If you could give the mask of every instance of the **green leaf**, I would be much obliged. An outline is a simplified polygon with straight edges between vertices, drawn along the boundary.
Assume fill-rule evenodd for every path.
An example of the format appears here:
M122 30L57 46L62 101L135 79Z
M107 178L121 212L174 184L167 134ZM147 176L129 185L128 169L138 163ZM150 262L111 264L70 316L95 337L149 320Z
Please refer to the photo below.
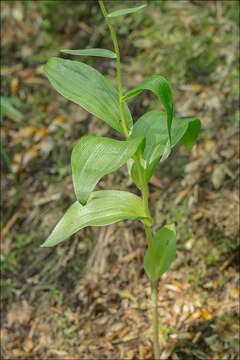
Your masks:
M196 118L188 118L188 126L187 130L182 138L181 137L181 142L189 152L190 152L195 144L198 137L199 133L201 129L201 123L200 119Z
M129 175L132 179L136 186L141 190L141 183L137 169L136 165L133 159L130 158L127 162L128 171Z
M145 213L143 206L142 199L132 193L123 191L105 190L101 191L93 192L86 206L82 206L78 201L71 205L54 229L46 241L42 246L45 247L51 247L63 241L68 238L79 230L87 226L103 226L127 219L136 220L150 220Z
M166 228L174 232L176 236L176 228L174 223L172 224L165 225L165 229Z
M140 10L141 10L147 6L146 4L139 6L138 7L130 8L129 8L117 10L109 14L108 13L108 17L115 17L124 15L136 12Z
M83 205L85 205L91 192L99 180L105 175L116 170L124 164L131 157L135 154L140 144L144 141L144 137L137 138L127 141L121 141L103 137L95 136L85 136L74 146L71 159L74 188L78 201Z
M128 170L129 174L136 185L141 191L142 189L142 181L139 176L139 173L135 162L133 158L130 158L127 162ZM137 157L140 159L140 165L142 166L143 170L145 169L145 165L146 161L142 158L146 144L146 139L144 135L144 140L138 148L138 149L135 155Z
M134 125L131 137L133 138L141 136L146 136L146 146L142 157L146 160L146 175L147 181L149 181L155 169L160 158L162 162L165 159L162 157L168 141L167 116L165 112L158 110L155 110L148 112L138 119ZM200 120L195 118L185 118L181 119L173 118L171 130L171 140L172 138L171 149L180 141L190 149L190 146L196 141L200 128Z
M167 115L167 120L168 138L169 144L166 144L166 148L165 152L166 152L165 158L170 154L166 153L169 151L171 142L171 130L173 115L173 97L171 88L166 79L159 75L152 75L141 84L137 87L126 94L122 99L125 100L135 96L142 92L144 90L149 90L153 92L158 98L164 107L166 111Z
M119 96L117 91L107 79L99 72L90 66L80 62L62 59L60 58L51 58L44 67L44 71L51 83L59 93L68 99L78 104L91 113L103 120L110 126L121 133L123 133L122 127L120 121L120 115ZM128 127L132 128L132 119L131 114L126 104L124 109Z
M158 230L153 238L152 243L153 257L153 261L151 264L150 252L149 247L146 253L144 259L144 267L147 274L152 281L156 281L167 271L170 266L176 255L176 233L174 225L163 226L160 230Z
M114 59L116 58L116 54L113 52L109 50L98 48L92 48L92 49L74 50L61 50L62 53L64 53L72 55L89 56L93 56L110 58Z

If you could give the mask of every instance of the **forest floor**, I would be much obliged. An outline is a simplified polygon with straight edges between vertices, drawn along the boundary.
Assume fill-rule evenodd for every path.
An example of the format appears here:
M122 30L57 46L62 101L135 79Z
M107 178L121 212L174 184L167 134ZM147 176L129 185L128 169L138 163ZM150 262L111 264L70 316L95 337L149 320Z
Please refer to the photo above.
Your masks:
M92 47L112 48L111 40L97 4L90 1L77 2L43 1L5 1L1 3L2 36L1 96L8 97L7 108L2 108L1 129L1 193L2 197L1 228L1 355L6 359L153 359L152 342L150 284L143 268L143 258L147 247L141 223L129 221L122 222L106 227L86 228L54 248L39 248L54 226L74 199L71 175L70 158L72 147L80 137L87 134L117 137L116 133L100 120L58 94L45 77L42 68L50 56L60 56L59 50ZM179 145L168 160L158 168L149 186L151 212L154 219L154 232L164 224L176 223L178 244L176 259L159 284L159 300L161 359L239 359L239 191L239 103L237 43L239 39L238 28L238 3L234 1L150 1L144 12L114 19L114 23L119 39L122 62L124 91L135 87L149 75L160 74L168 79L173 89L176 116L198 116L202 122L201 134L192 152L188 153ZM103 178L97 185L97 189L125 189L137 193L127 174L127 169L125 165L118 171ZM146 111L160 106L154 97L145 92L129 103L135 120ZM116 85L116 74L114 60L83 57L82 60L95 67L104 74ZM107 2L108 8L118 7L118 2ZM125 2L132 7L133 1Z

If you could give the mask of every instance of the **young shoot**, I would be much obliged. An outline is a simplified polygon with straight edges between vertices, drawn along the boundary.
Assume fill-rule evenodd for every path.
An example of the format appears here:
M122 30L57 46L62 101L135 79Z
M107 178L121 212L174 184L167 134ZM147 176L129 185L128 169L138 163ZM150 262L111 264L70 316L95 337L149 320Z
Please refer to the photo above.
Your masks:
M154 358L160 359L158 312L158 280L168 269L176 256L176 235L174 223L160 228L154 235L152 231L153 220L149 210L148 197L148 184L159 162L166 161L175 145L180 141L190 152L197 139L201 125L200 120L196 118L189 118L179 119L174 117L173 97L171 87L165 78L157 74L150 76L137 87L127 93L123 94L118 41L112 23L115 16L125 16L134 12L144 9L145 5L128 9L123 9L108 13L102 0L98 0L100 8L109 28L113 41L114 51L102 49L62 50L63 53L80 56L96 56L105 58L116 59L118 92L114 87L102 74L92 67L79 61L68 60L61 58L51 58L44 67L44 71L50 82L61 95L79 105L95 116L101 119L119 133L119 140L97 136L83 136L73 148L71 157L72 175L76 201L71 205L42 246L47 247L55 246L86 226L104 226L127 219L140 221L145 231L148 248L144 258L144 265L145 271L151 283L153 314L153 336ZM109 190L94 191L95 186L103 176L117 170L127 162L129 175L140 191L141 197L126 191ZM156 110L148 111L133 123L132 115L127 104L127 100L136 96L146 90L150 90L158 99L166 111Z

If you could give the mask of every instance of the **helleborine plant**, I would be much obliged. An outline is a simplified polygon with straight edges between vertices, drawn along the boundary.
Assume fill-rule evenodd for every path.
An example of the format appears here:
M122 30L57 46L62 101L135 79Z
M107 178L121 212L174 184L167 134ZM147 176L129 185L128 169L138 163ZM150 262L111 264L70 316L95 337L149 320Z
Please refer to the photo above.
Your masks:
M55 246L86 226L103 226L128 219L141 221L145 230L148 247L144 259L144 268L151 282L153 310L153 329L154 357L159 360L160 354L158 330L159 329L157 304L158 294L158 280L168 269L176 255L176 234L174 225L164 226L152 236L152 219L148 204L148 183L152 176L158 163L167 159L172 148L180 141L189 152L195 143L201 126L200 120L196 118L190 118L178 119L174 117L172 90L166 79L159 75L152 75L131 91L123 96L120 66L120 57L117 39L110 19L115 17L129 14L143 9L146 5L128 9L119 10L108 14L102 0L98 0L102 12L110 30L114 46L115 52L103 49L62 50L63 53L80 56L98 56L107 58L116 59L118 87L118 92L113 86L103 75L90 66L78 61L72 61L61 58L51 58L45 66L44 71L50 81L59 93L69 100L74 102L104 121L111 127L124 136L126 140L117 140L105 137L91 136L83 136L73 148L71 159L73 181L76 197L76 201L71 205L42 246L47 247ZM110 190L94 191L95 186L102 177L118 169L127 162L129 174L141 193L141 197L130 192ZM166 111L153 110L146 113L133 124L131 113L125 101L134 97L145 90L149 90L154 93Z

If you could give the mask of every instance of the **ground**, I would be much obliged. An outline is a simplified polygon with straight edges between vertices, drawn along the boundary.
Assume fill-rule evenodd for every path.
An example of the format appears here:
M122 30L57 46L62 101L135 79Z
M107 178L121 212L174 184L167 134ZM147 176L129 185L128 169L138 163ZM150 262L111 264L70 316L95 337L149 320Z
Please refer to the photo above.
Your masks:
M2 31L1 44L2 48L1 95L10 99L12 106L2 107L1 134L2 193L1 294L1 333L2 359L152 359L151 303L149 281L143 270L143 258L147 247L140 222L125 221L106 227L86 228L54 248L39 248L54 226L74 199L70 162L71 150L78 139L85 134L119 137L100 120L64 98L54 90L44 75L42 68L50 56L60 56L59 50L92 47L112 48L111 39L96 2L56 1L3 1L1 5ZM176 223L178 244L176 260L159 282L159 300L161 359L237 359L239 355L239 274L238 269L239 233L238 210L239 149L238 56L238 3L234 1L147 1L148 7L143 12L115 19L114 25L118 34L122 61L124 91L133 88L151 74L161 74L167 78L173 88L176 117L197 116L202 120L201 134L192 152L188 153L179 145L166 162L159 166L150 183L150 204L154 222L154 232L164 224ZM128 178L127 166L123 166L120 170L103 178L97 186L98 189L125 189L137 193L135 186ZM154 97L145 92L129 103L135 120L148 109L161 107ZM114 60L93 58L80 59L97 68L116 85L116 73ZM108 9L123 7L122 2L107 2ZM133 1L127 1L128 5L133 6Z

